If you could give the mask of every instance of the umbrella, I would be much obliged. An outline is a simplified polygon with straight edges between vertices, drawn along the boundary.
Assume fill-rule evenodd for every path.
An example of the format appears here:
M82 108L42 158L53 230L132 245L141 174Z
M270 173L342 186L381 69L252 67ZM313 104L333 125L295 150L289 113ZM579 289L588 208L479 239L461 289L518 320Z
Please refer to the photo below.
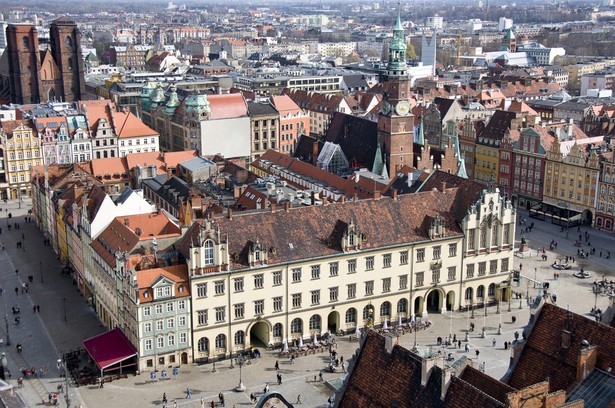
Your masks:
M313 342L313 346L317 346L318 342L316 333L314 333Z
M302 348L304 346L302 337L303 336L299 337L299 340L298 347Z
M387 328L388 330L388 325L387 320L385 317L384 323L382 327L382 328L386 330Z
M401 315L399 315L398 320L398 326L402 326L402 319Z
M287 338L284 338L283 343L283 353L288 353L288 342Z

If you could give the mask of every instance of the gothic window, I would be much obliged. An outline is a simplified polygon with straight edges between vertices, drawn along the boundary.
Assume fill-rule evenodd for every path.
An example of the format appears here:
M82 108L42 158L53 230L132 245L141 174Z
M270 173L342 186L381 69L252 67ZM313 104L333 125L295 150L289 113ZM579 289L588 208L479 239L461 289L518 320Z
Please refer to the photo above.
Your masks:
M24 36L22 39L22 45L25 50L29 50L30 46L29 38Z
M214 246L212 241L210 240L209 240L205 242L204 247L204 260L206 265L213 265L214 263Z
M66 46L68 47L72 47L72 38L69 36L67 36L65 42L66 40Z

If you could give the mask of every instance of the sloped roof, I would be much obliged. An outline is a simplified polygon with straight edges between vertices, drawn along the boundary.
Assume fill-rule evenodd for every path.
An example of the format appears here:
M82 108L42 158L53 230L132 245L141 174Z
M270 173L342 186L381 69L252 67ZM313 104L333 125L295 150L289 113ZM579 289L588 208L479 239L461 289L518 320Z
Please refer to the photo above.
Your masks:
M612 349L615 342L615 328L602 324L549 303L544 303L537 315L536 320L528 336L521 355L510 376L508 384L515 388L522 388L535 383L549 379L551 391L560 390L567 390L576 383L578 357L583 346L581 342L585 339L590 345L598 347L595 367L606 371L608 367L615 367L615 354ZM571 332L571 339L569 347L562 347L562 334L564 330Z
M448 224L447 235L456 236L462 234L454 213L467 211L467 208L456 210L458 196L466 193L452 187L444 192L432 191L400 196L396 199L390 198L356 200L318 206L311 206L292 208L288 211L280 210L275 212L267 211L235 213L232 218L216 218L216 224L221 233L236 238L229 240L229 253L234 255L233 270L247 266L247 258L241 256L248 241L255 242L259 240L269 248L275 248L268 256L269 265L309 258L339 255L341 251L340 243L329 240L338 221L348 222L353 218L366 238L362 247L367 250L384 246L390 246L429 239L423 224L426 217L434 217L438 215ZM201 224L193 224L178 245L179 249L185 256L189 256L190 242L196 242Z
M158 133L144 123L130 111L125 112L115 112L114 114L116 131L118 138L124 138L148 136L158 136Z
M248 109L242 94L238 93L233 94L213 95L206 96L211 110L210 119L216 120L217 119L225 119L243 117L249 116Z
M248 101L247 104L249 113L251 117L256 116L267 116L274 115L279 116L279 113L270 101L264 102L265 103L259 102Z
M478 137L478 144L487 144L487 141L501 141L507 131L512 127L511 124L516 117L516 113L496 110L485 127ZM481 138L485 140L484 142L480 142Z
M176 285L175 290L174 297L185 297L190 296L190 288L188 274L188 264L182 264L180 265L174 265L157 268L144 269L136 272L136 278L139 291L139 299L140 303L144 303L153 301L153 295L151 292L152 285L162 278L165 278L175 283L182 284L183 289L182 293L178 290L180 285ZM146 292L150 295L147 297L143 296Z
M297 104L287 95L281 95L277 96L270 96L272 102L275 107L280 113L283 117L289 113L296 114L302 111Z

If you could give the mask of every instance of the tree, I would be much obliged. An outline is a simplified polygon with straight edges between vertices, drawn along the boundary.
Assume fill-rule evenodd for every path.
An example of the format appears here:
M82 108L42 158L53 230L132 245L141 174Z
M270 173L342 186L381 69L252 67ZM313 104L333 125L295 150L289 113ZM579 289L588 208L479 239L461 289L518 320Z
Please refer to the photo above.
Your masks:
M407 47L407 52L406 52L408 60L409 59L416 60L417 58L417 57L414 46L413 45L410 41L406 43Z

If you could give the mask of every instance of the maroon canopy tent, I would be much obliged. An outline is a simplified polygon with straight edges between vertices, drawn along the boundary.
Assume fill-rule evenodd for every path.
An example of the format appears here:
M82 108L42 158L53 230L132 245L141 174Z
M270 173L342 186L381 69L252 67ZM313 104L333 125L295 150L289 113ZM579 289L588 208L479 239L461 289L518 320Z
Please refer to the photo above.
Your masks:
M139 355L138 351L118 327L110 331L84 341L83 344L86 349L101 371L101 378L104 374L104 371L119 363L120 375L123 367L135 365L136 361L130 364L121 364L125 361Z

